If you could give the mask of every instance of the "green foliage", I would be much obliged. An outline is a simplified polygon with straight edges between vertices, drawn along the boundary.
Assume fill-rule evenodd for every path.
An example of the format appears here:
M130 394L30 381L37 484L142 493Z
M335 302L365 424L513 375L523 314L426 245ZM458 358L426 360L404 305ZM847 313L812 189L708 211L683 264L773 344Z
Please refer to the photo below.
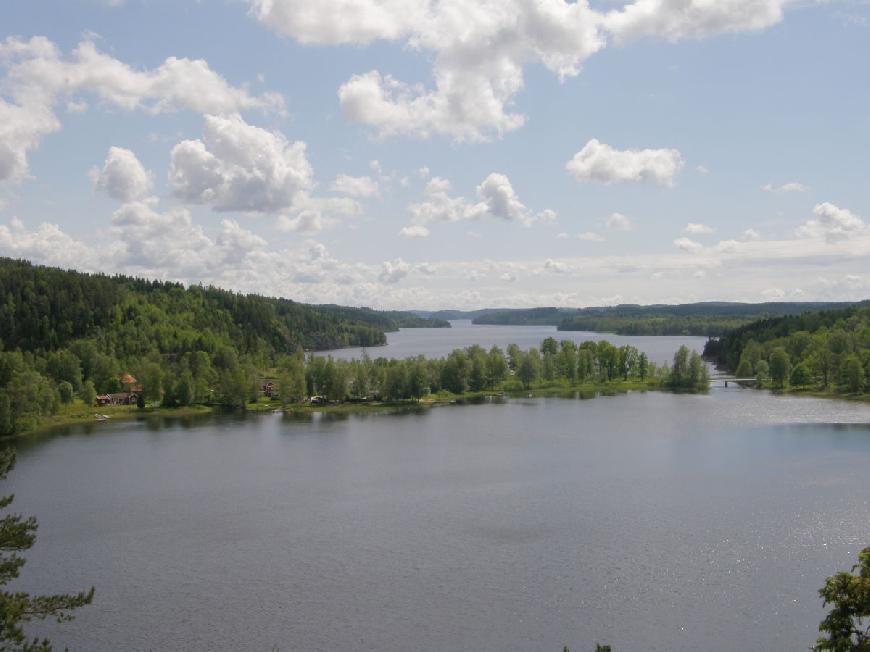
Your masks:
M709 374L701 356L697 351L689 351L688 347L682 345L675 354L670 372L667 378L667 385L673 389L688 391L707 391L709 387Z
M62 381L57 385L57 390L60 401L64 404L68 404L72 402L75 396L72 384L67 381Z
M613 332L623 335L698 335L717 336L761 318L802 313L807 311L846 307L853 304L843 303L799 303L777 302L754 304L723 302L703 302L691 304L671 305L651 305L645 306L629 304L608 307L564 308L549 307L528 309L498 310L485 310L469 314L436 314L449 318L471 317L476 324L527 325L554 325L563 331L584 331Z
M792 370L790 380L791 386L800 387L810 385L813 381L812 375L807 364L803 362L799 362Z
M35 597L23 592L12 592L0 589L0 650L22 652L50 652L53 648L48 640L29 639L24 632L23 625L33 620L54 619L59 622L72 619L72 611L91 603L93 599L94 589L74 594L60 594ZM18 576L26 561L19 553L30 549L35 542L37 526L36 518L7 513L0 521L0 587L4 587ZM0 479L5 479L15 462L15 449L8 448L0 452ZM15 496L10 495L0 498L0 508L8 508Z
M95 405L97 394L93 381L89 379L83 383L81 392L79 393L80 397L85 404L90 406Z
M870 546L859 553L859 563L852 568L852 573L840 572L828 578L824 586L819 592L826 606L831 604L831 610L821 623L819 629L822 634L813 649L817 652L870 652L870 593Z
M768 382L770 378L770 368L769 364L766 360L762 359L755 364L755 375L758 387L764 387Z
M769 360L769 371L771 380L774 386L781 389L787 385L790 379L791 369L791 363L790 358L785 349L781 347L777 347L771 352Z
M761 383L771 382L774 387L783 388L788 384L843 394L860 394L867 391L867 378L870 371L870 308L856 306L841 310L808 313L758 321L730 332L718 339L710 339L704 352L726 369L736 369L735 374L739 377L758 376ZM753 374L748 374L749 364L753 366Z
M134 391L140 404L182 406L203 403L241 408L259 395L262 371L296 350L378 345L386 342L385 331L421 326L450 326L442 320L425 318L412 314L330 306L307 306L289 300L239 294L211 287L191 286L119 276L93 275L32 265L26 262L0 258L0 329L4 351L0 351L0 435L10 435L37 427L40 419L55 412L60 401L70 402L69 386L88 405L95 405L96 395ZM324 387L331 397L344 398L344 378L332 376ZM298 401L307 396L295 374L292 395ZM133 372L142 388L124 385L121 375Z

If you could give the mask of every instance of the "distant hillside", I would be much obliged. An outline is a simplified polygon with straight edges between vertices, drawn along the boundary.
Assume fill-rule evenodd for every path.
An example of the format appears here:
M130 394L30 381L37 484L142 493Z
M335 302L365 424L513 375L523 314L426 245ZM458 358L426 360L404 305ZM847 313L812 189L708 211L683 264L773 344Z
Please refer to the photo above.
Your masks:
M612 332L624 335L692 335L715 336L761 318L797 314L810 311L841 309L855 304L842 302L774 302L754 304L731 302L701 302L699 303L672 305L660 304L647 305L625 304L609 307L567 308L548 307L525 309L483 310L471 319L476 324L517 325L552 325L563 331L589 331Z
M386 343L385 333L406 326L450 326L446 321L424 319L410 313L380 312L365 308L348 308L334 305L312 306L285 299L240 294L212 287L193 286L186 288L179 283L152 281L122 276L83 273L33 265L27 262L0 258L0 341L4 350L50 351L82 338L95 338L119 356L138 355L154 348L163 353L176 353L193 347L208 350L219 344L231 344L241 353L282 353L298 349L325 349L349 346L372 346Z

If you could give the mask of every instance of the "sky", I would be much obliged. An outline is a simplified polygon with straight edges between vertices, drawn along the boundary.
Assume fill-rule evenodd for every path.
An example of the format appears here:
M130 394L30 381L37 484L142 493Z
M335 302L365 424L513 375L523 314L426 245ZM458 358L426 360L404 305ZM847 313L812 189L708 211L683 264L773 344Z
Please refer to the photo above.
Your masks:
M423 309L675 303L706 300L761 301L857 300L870 298L870 0L278 0L7 0L0 8L0 254L60 267L206 284L302 301L401 309Z

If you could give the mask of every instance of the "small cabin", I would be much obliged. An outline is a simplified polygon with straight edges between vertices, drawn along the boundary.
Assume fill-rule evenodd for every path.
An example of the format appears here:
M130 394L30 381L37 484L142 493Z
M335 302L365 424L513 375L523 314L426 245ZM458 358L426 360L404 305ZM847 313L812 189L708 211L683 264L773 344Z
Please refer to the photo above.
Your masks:
M96 398L96 406L121 405L133 405L138 403L139 392L117 392L119 393L114 393L99 395Z

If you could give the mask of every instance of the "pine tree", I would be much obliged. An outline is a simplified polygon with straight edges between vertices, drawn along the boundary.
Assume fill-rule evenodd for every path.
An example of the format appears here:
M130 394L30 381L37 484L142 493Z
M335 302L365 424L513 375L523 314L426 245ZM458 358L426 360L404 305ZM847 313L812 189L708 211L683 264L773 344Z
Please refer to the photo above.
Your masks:
M50 652L53 648L48 640L28 639L23 630L23 624L36 619L42 620L52 618L60 622L73 619L71 611L93 602L94 587L88 591L72 594L60 594L44 596L32 596L26 593L0 590L0 650L12 652ZM18 576L26 561L18 554L32 547L36 539L37 519L16 514L8 514L0 518L0 587L4 587ZM0 453L0 479L4 479L15 463L15 449L6 449ZM14 498L13 494L0 498L0 509L9 507Z

